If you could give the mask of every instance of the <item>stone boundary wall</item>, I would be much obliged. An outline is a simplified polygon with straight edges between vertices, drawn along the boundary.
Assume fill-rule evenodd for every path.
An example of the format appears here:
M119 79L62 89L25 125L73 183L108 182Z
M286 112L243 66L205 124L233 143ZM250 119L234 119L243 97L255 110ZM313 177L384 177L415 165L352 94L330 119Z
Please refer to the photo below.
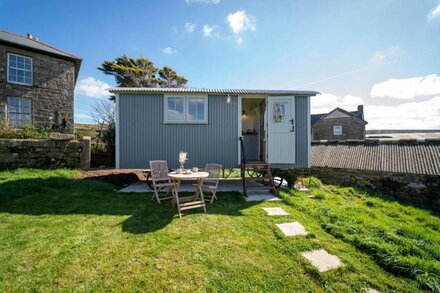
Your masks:
M393 196L397 199L406 202L422 204L436 210L440 210L440 176L432 175L415 174L407 173L397 173L377 171L362 170L344 169L320 167L312 167L311 170L303 169L293 169L294 173L301 176L307 176L310 174L320 179L323 183L335 185L357 187L376 191Z
M19 168L40 168L44 169L59 168L73 168L90 169L90 148L91 141L89 137L85 137L80 141L70 140L72 141L45 139L38 140L26 139L0 139L0 170L5 170Z

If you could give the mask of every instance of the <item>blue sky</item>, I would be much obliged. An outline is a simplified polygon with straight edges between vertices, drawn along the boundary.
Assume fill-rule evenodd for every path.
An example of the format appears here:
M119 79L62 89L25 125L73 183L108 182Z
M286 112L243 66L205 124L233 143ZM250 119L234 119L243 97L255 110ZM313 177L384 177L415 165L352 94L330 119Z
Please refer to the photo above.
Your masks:
M47 43L83 58L75 99L76 122L89 122L90 105L105 97L105 87L115 85L114 80L96 69L103 60L112 59L124 54L134 57L144 56L149 58L158 66L171 66L188 79L190 87L221 88L310 89L319 91L324 94L313 99L312 112L327 111L337 106L352 110L360 103L364 104L369 128L440 128L440 1L436 0L293 1L210 0L136 1L39 1L1 0L0 5L0 29L22 34L31 33Z

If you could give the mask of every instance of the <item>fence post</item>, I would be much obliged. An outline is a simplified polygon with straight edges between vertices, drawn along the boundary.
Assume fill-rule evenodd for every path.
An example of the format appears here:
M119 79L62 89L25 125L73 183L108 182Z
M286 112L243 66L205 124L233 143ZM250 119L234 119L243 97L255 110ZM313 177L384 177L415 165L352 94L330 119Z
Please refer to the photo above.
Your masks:
M87 136L86 136L82 138L82 149L80 157L80 165L82 170L85 170L90 169L91 165L91 137Z

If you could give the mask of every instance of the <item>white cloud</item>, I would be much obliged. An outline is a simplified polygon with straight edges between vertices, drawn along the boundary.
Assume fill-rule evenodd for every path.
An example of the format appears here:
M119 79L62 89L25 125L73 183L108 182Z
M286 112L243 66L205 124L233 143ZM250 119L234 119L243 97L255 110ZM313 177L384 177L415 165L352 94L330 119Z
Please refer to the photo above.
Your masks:
M177 50L170 47L167 47L163 49L162 50L163 53L171 55L176 53L177 51Z
M328 93L322 93L322 94L312 98L311 101L311 113L326 113L338 107L348 111L352 111L356 110L358 105L362 105L364 102L362 97L348 95L341 97L336 96Z
M211 37L218 36L218 27L216 26L212 26L205 24L203 27L203 33L204 37Z
M89 77L83 79L79 81L77 85L75 90L75 94L84 96L89 97L98 98L107 97L111 96L108 90L111 86L108 84L100 80L96 79L93 77L89 76Z
M371 62L374 64L378 64L382 63L385 59L386 58L385 54L381 51L378 51L374 53L371 58Z
M388 97L396 99L412 99L417 96L429 96L433 95L440 94L440 77L435 74L431 74L431 75L401 79L390 79L386 81L376 84L373 86L370 93L372 97Z
M220 0L185 0L186 3L189 4L195 3L202 4L219 4L220 2Z
M83 114L79 113L74 115L76 121L77 120L92 120L91 116L90 116L86 114Z
M196 23L194 23L186 22L184 28L185 26L185 31L189 33L195 32L194 31L196 27Z
M230 27L234 35L235 39L238 44L242 44L243 42L243 35L246 31L250 30L251 31L255 31L256 29L256 25L254 17L250 16L248 16L244 10L240 10L233 13L231 13L227 16L226 20Z
M366 126L370 129L440 129L440 96L439 96L423 102L415 102L405 103L395 106L367 105L365 107L365 118L370 123Z
M429 18L427 19L431 19L435 18L435 17L440 15L440 4L439 4L430 11L427 17Z

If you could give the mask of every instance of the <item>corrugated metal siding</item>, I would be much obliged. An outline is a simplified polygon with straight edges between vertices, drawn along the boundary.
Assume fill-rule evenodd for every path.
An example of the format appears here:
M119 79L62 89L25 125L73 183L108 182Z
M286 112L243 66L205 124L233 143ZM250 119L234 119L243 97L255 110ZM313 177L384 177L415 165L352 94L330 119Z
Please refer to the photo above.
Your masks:
M403 142L370 142L348 143L340 143L328 144L322 143L312 144L312 167L322 167L352 169L365 170L381 171L401 173L410 173L432 175L440 175L440 142L432 141L430 142L413 142L409 143Z
M296 167L309 167L309 153L308 155L309 147L308 134L309 129L308 127L310 114L308 105L310 98L306 97L295 97L296 136Z
M209 96L208 101L208 125L174 124L163 124L164 108L163 95L127 94L119 94L119 152L120 168L148 168L149 160L167 159L170 168L178 168L178 151L188 151L189 160L186 164L187 167L202 166L209 162L220 163L225 167L236 167L238 158L238 98L232 95L231 104L226 104L226 96Z

